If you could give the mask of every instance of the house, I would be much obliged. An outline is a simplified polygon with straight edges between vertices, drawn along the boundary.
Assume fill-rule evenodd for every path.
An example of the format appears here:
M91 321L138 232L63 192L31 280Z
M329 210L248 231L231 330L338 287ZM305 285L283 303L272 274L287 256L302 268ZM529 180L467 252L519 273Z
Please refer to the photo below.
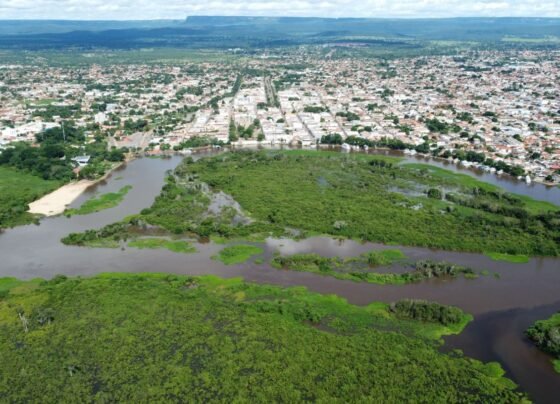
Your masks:
M78 156L72 159L72 161L73 161L79 165L81 167L85 166L89 163L90 157L91 156Z

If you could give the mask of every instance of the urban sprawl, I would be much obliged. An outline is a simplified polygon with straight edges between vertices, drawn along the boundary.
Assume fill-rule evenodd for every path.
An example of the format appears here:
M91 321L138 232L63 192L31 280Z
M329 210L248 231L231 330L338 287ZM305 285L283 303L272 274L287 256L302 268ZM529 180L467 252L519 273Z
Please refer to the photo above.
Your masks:
M150 65L120 65L65 68L38 66L0 65L0 149L10 148L14 142L34 142L46 131L56 128L77 128L84 131L88 143L100 136L106 138L109 146L132 151L160 152L173 151L187 153L193 148L202 146L297 145L316 148L318 144L338 145L346 150L388 147L410 154L427 154L499 174L504 171L525 181L560 183L560 52L479 52L462 55L409 58L387 61L360 59L314 59L296 54L282 58L267 54L228 63L194 63ZM87 156L83 156L80 165L87 165Z

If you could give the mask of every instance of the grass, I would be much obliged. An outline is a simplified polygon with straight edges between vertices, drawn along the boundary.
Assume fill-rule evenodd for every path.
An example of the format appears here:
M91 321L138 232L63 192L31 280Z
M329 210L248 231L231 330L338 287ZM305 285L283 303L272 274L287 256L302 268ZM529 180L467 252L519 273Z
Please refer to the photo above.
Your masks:
M187 254L196 252L196 248L190 243L185 241L179 240L170 240L159 238L140 238L129 242L127 246L140 249L166 249L173 252L178 253L183 253Z
M372 251L367 254L368 265L377 266L390 265L406 258L406 256L401 250L395 249L388 249L390 250Z
M250 245L233 245L235 246L230 246L223 249L215 256L211 257L214 259L220 261L226 265L232 265L239 264L243 263L247 261L252 257L261 254L265 251L262 248Z
M560 359L556 360L554 360L553 363L554 368L556 372L560 374Z
M490 252L486 252L485 255L495 261L501 261L505 262L521 264L528 263L529 261L529 257L530 256L518 254L520 255L515 255L503 253Z
M43 281L42 279L35 279L28 281L23 281L16 278L10 277L0 278L0 300L6 297L11 294L12 295L24 294L29 292L38 287Z
M103 239L98 239L89 241L85 246L84 244L85 247L94 248L112 248L114 249L122 247L120 241L115 239L110 238L107 238Z
M507 35L509 36L504 36L501 40L504 42L508 42L521 43L528 44L526 43L535 44L556 44L560 43L560 38L556 36L545 36L536 38L534 37L521 37L511 36Z
M528 196L515 194L517 198L523 201L526 208L532 213L537 214L550 211L558 211L560 208L556 205L549 202L536 200Z
M439 351L441 335L458 331L470 317L463 315L454 331L438 323L399 318L383 303L355 307L337 296L312 293L301 287L293 288L251 284L238 279L157 274L104 274L91 278L67 278L60 276L17 293L10 292L0 299L0 394L3 401L33 402L38 396L44 402L91 401L131 402L191 401L260 402L367 402L401 402L415 400L430 402L517 402L524 398L496 363L485 364L457 353L446 354ZM24 330L20 316L27 318L28 332Z
M0 296L9 292L9 290L14 288L20 285L24 282L22 281L12 277L8 277L10 278L0 278Z
M66 216L70 217L74 215L86 215L112 208L118 206L122 202L124 198L132 188L132 186L128 185L121 188L118 192L112 193L106 193L99 196L91 198L82 204L79 208L73 209L67 209L64 213Z
M402 273L385 273L375 272L375 268L381 266L388 266L398 262L402 262L406 257L400 250L384 250L382 251L371 251L360 256L342 259L338 257L324 257L317 254L297 254L289 256L276 255L271 262L272 267L279 269L307 272L334 277L338 279L379 284L386 284L399 285L416 282L433 278L449 277L453 278L462 275L468 279L474 279L479 276L475 271L469 268L444 262L419 261L412 265L410 270Z
M14 226L32 223L35 219L33 215L26 211L29 209L28 204L53 191L63 184L59 181L45 180L39 177L8 167L0 166L0 228L14 227Z

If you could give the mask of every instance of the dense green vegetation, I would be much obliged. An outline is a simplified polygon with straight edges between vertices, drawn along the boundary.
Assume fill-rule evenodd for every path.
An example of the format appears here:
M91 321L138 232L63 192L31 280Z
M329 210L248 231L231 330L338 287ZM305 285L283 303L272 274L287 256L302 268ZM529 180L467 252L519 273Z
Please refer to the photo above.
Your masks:
M317 254L297 254L289 256L276 255L271 262L272 266L279 269L285 269L305 272L309 272L336 277L336 278L382 284L397 284L406 283L406 280L398 274L384 273L378 273L371 270L377 266L390 265L396 262L401 261L405 258L404 254L399 250L384 250L382 251L371 251L360 256L344 259L337 257L324 257Z
M221 146L225 143L215 138L211 138L203 136L194 136L190 138L173 147L173 151L179 151L190 148L197 148L210 146L215 145Z
M54 190L62 184L58 181L52 180L46 180L31 174L12 168L0 166L0 229L25 224L32 223L34 219L33 215L27 212L29 203Z
M21 142L12 144L11 146L0 153L0 165L4 166L13 167L19 170L24 171L47 180L53 180L65 182L69 181L75 177L70 156L66 157L66 148L60 144L42 144L41 147L33 147L28 143Z
M126 233L126 226L147 224L165 229L171 233L210 237L260 239L269 236L293 236L295 228L299 237L321 234L379 242L479 252L555 256L560 254L560 210L554 205L507 193L495 186L480 182L471 177L424 165L398 165L398 159L383 156L347 155L331 152L299 151L238 151L198 160L187 159L175 171L152 206L133 218L111 229ZM224 206L217 213L209 208L220 191L232 196L241 207ZM81 235L74 235L65 241L81 245L102 235L113 237L115 233L106 229ZM444 199L428 197L429 189L439 188Z
M286 289L245 283L239 279L223 280L213 277L198 278L163 274L107 274L88 279L57 277L50 281L23 283L14 280L0 281L0 287L7 291L0 299L0 401L32 402L39 397L45 402L84 401L160 401L295 402L306 401L353 402L370 401L401 402L417 396L428 402L516 402L522 398L497 364L483 364L454 352L446 355L438 351L440 335L456 332L466 316L454 323L447 314L412 319L400 309L396 312L387 305L378 303L363 307L352 306L341 298L310 293L303 288Z
M86 215L103 210L115 207L119 205L132 187L128 185L128 186L123 187L117 192L113 193L109 193L103 194L97 197L93 197L82 204L79 208L73 209L68 209L63 213L67 216L78 215Z
M188 166L189 171L211 186L232 195L253 218L305 231L376 241L464 250L555 255L559 253L559 239L558 227L560 212L552 205L534 207L531 202L505 193L498 189L482 194L487 186L469 177L452 175L448 178L439 175L446 170L434 172L421 167L401 167L386 158L363 156L347 156L330 153L244 153L240 152L203 160ZM450 201L442 201L414 195L415 191L425 192L434 185L467 199L481 202L479 207L464 206ZM517 216L517 209L522 210L527 214ZM508 208L515 211L515 216Z
M555 370L560 374L560 312L547 319L538 321L526 331L527 336L542 350L550 354L555 358L553 362Z
M129 242L127 246L140 249L166 249L178 253L192 253L196 252L196 248L190 243L186 241L182 240L171 240L160 238L139 238Z
M76 157L82 155L86 155L90 157L88 165L82 168L79 174L80 178L95 179L102 176L116 163L124 160L126 149L108 149L107 143L103 137L98 134L92 142L85 143L85 128L79 128L70 123L66 123L63 129L59 127L50 128L37 135L36 139L38 147L26 142L13 143L0 153L0 166L9 166L41 177L47 180L55 180L67 182L77 177L73 170L79 165L72 160Z
M446 306L423 300L414 300L406 299L390 304L389 310L401 318L406 318L426 322L433 322L442 324L446 326L450 326L457 325L461 331L467 323L472 320L472 316L466 316L458 307Z
M401 273L376 272L375 268L379 266L387 266L397 263L402 262L405 257L399 250L384 250L382 251L372 251L357 257L343 259L338 257L325 257L315 254L297 254L290 256L276 255L272 260L271 264L274 268L315 273L330 276L340 279L381 284L402 284L422 281L428 279L444 277L455 277L462 275L468 278L475 278L479 276L470 268L444 262L436 262L428 260L422 260L410 265L411 270Z
M264 253L262 248L250 245L233 245L223 249L215 256L213 258L222 262L227 265L231 265L244 263L252 257Z

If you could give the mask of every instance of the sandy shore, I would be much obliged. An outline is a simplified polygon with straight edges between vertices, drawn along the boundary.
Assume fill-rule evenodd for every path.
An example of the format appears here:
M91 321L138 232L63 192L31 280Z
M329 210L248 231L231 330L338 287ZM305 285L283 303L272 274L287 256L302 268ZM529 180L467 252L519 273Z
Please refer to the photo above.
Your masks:
M29 204L29 212L35 214L40 214L46 216L52 216L62 214L68 205L78 198L87 188L96 183L96 181L86 180L83 180L67 184L56 190Z
M64 185L56 190L29 204L29 208L28 212L34 214L38 214L46 216L55 216L63 213L68 205L78 198L86 189L110 177L112 172L127 162L121 162L122 163L115 164L111 169L107 171L103 177L95 180L82 180ZM132 159L126 161L131 161Z

